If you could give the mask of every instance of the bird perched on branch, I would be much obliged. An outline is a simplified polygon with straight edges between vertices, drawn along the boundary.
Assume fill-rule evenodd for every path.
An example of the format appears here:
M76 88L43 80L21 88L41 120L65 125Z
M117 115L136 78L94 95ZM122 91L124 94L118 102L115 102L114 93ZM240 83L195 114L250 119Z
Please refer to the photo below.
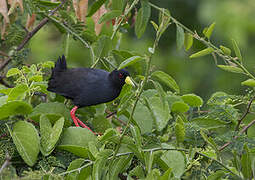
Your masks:
M48 91L54 92L67 98L72 100L74 107L70 112L72 118L76 126L79 127L79 123L83 127L88 129L95 134L91 129L75 116L75 113L77 109L82 107L95 105L112 101L113 100L118 97L124 84L126 83L132 85L134 85L129 76L129 72L123 69L119 70L114 70L110 73L106 71L100 69L88 68L67 68L65 56L63 56L58 58L54 68L52 69L52 73L48 83Z

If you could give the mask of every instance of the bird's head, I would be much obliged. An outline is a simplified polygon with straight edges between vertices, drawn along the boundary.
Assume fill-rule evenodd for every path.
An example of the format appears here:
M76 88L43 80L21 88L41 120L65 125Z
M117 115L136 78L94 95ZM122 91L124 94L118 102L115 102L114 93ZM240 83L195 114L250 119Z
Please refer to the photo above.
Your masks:
M116 69L114 70L110 73L110 77L114 83L114 84L119 86L121 87L126 83L130 85L134 86L134 84L131 79L130 76L129 72L127 70L123 69L117 70Z

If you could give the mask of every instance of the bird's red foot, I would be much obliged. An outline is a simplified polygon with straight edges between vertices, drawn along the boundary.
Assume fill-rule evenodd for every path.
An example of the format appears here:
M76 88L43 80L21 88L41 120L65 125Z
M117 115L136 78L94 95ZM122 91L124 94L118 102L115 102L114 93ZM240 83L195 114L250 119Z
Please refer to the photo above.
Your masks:
M92 132L92 133L96 135L96 133L95 133L87 126L80 120L75 116L75 113L78 108L77 106L73 106L75 107L70 111L71 117L73 120L76 126L76 127L80 127L79 124L84 128L86 128Z

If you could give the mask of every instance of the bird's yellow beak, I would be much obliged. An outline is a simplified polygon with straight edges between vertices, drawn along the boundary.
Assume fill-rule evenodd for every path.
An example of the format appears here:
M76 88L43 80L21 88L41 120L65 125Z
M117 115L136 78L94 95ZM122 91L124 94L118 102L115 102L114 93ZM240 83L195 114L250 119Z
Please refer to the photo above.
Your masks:
M126 83L133 86L134 87L135 86L130 77L128 75L125 80L125 84Z

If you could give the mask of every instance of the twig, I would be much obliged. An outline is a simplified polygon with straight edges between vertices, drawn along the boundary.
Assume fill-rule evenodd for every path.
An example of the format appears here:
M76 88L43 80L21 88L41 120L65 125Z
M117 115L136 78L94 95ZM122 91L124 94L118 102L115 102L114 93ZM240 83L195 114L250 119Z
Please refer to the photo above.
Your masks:
M6 157L5 161L0 169L0 175L2 172L10 163L11 158L8 153L6 153Z
M50 18L46 17L30 32L28 32L28 33L19 46L17 47L16 51L19 51L24 48L24 47L33 36L50 20L48 19ZM60 5L55 8L55 9L50 12L48 16L52 16L57 10L63 6L63 4L68 0L63 0ZM2 63L0 67L0 71L6 67L9 63L11 61L11 57L10 57Z
M11 57L10 57L4 61L0 66L0 71L6 67L9 63L11 61Z
M252 126L255 122L255 120L252 121L240 131L240 134L242 134L248 130L248 128ZM220 150L218 151L221 151L231 144L233 142L231 141L226 143L218 149ZM235 140L239 137L237 134L236 137L235 135L233 139Z
M238 123L235 129L237 132L239 129L240 125L245 117L246 117L250 110L252 103L255 98L255 96L253 97L252 97L247 106L247 108L243 115L242 116L238 121Z
M4 134L0 135L0 139L5 137L9 134L6 133L2 133Z
M3 78L5 77L0 76L0 84L1 84L9 88L10 88L14 87L3 80Z
M9 55L2 51L0 51L0 55L7 57L9 57Z

